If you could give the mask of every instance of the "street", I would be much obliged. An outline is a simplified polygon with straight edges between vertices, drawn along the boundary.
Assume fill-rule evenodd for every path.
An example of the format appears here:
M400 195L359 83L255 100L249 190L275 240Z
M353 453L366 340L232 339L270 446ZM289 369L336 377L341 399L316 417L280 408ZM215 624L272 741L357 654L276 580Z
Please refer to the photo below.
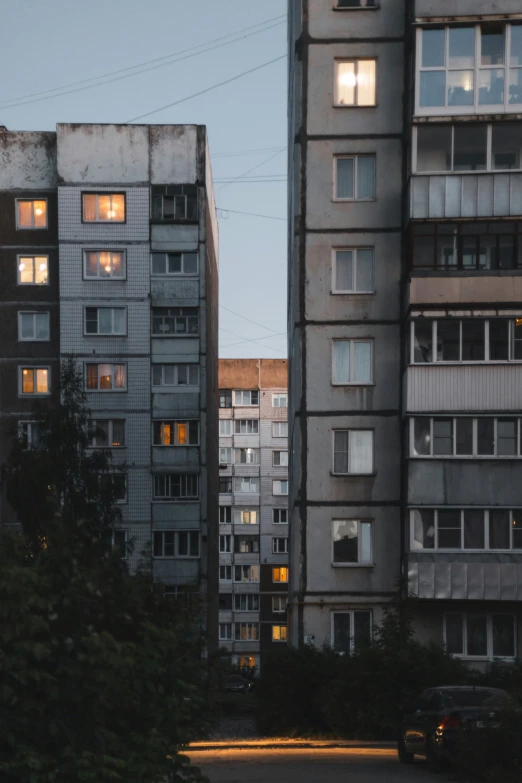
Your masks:
M237 749L189 753L193 764L199 767L212 783L398 783L434 781L434 777L426 768L422 761L418 761L411 767L400 765L395 750L385 749L312 748L295 750L279 749Z

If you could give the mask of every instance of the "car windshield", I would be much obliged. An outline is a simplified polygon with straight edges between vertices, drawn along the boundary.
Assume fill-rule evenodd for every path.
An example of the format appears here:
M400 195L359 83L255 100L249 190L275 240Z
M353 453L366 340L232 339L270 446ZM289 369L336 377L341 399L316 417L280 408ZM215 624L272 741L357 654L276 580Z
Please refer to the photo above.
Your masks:
M447 705L453 708L462 707L493 707L499 709L508 707L510 700L508 695L502 692L476 689L476 690L463 691L457 690L444 692L444 700Z

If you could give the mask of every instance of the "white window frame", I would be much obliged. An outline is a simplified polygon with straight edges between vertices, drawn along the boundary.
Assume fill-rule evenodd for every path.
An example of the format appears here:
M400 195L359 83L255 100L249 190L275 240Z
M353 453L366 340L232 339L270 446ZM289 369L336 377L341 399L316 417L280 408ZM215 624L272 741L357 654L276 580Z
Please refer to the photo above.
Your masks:
M358 519L348 518L337 518L332 520L331 549L331 565L335 568L370 568L375 566L374 541L374 520L367 518ZM334 556L334 526L336 522L357 522L357 534L358 556L357 562L353 562L335 561ZM362 537L360 531L360 524L369 524L370 528L370 560L362 560Z
M272 537L272 554L288 554L288 537ZM278 548L282 545L282 549Z
M219 565L219 582L232 582L232 565ZM228 578L227 573L231 573ZM225 575L223 578L222 575L223 572Z
M225 447L219 446L219 465L232 465L232 447Z
M288 467L289 464L288 459L288 450L276 450L272 452L272 465L275 467ZM284 461L285 458L283 457L283 461L281 461L281 455L286 455L286 461ZM279 458L279 462L276 461L276 455L280 455Z
M18 367L18 397L41 397L50 396L52 387L51 368L49 365L45 365L37 366L29 364L25 364ZM23 370L30 370L36 373L40 370L47 370L47 375L48 387L47 392L39 392L35 391L31 392L23 392ZM33 386L36 387L37 383L36 375L33 375Z
M233 641L233 635L232 631L233 623L231 622L223 623L219 622L219 641Z
M374 340L371 338L352 338L348 339L342 338L336 338L331 340L331 382L332 386L367 386L374 385ZM350 377L350 381L338 381L334 380L334 355L336 343L350 343L350 348L349 369ZM370 379L363 381L354 379L355 368L356 364L355 359L355 343L369 344L370 348Z
M278 479L272 481L272 496L288 496L289 485L288 478L284 479ZM286 484L286 492L283 491L283 485ZM280 485L279 487L280 491L276 491L278 487L276 485Z
M462 619L463 653L450 653L453 657L465 660L515 660L517 656L517 619L516 614L506 611L498 611L492 612L491 611L461 611L445 612L443 615L443 643L446 648L447 644L447 617L450 615L460 615ZM513 619L514 641L514 656L502 656L494 655L493 644L493 623L492 619L494 615L500 615L509 616ZM487 621L487 655L469 655L467 652L467 617L474 615L486 615Z
M153 388L160 388L164 387L171 388L178 387L185 388L190 387L194 388L200 386L199 369L199 365L193 363L189 364L159 363L152 364L152 384ZM170 384L165 382L165 367L173 368L174 383ZM186 368L188 383L179 383L179 368L182 367ZM160 384L154 384L154 368L161 368L161 372L162 380ZM196 369L197 379L197 383L190 383L190 377L193 369Z
M233 433L233 419L219 419L219 437L232 437Z
M287 597L283 595L279 595L277 596L272 596L272 613L287 613Z
M255 390L233 390L233 407L259 407L259 390L253 389ZM238 402L237 395L244 395L249 393L250 397L250 402ZM252 401L252 394L257 395L257 402L253 403ZM241 396L241 401L245 397Z
M46 230L49 228L48 201L47 197L35 197L33 198L16 198L15 201L16 226L16 230L27 230L31 231ZM19 206L21 202L27 202L32 204L31 215L31 226L24 226L20 224L20 213ZM39 201L45 203L45 217L46 219L45 226L35 226L35 209L34 204Z
M154 277L167 278L178 277L189 277L193 278L199 276L199 253L197 251L167 251L163 252L159 251L151 251L151 276ZM181 272L172 272L166 271L162 273L156 272L153 271L153 255L164 255L165 259L165 269L168 270L168 255L181 255ZM184 272L185 260L185 255L194 255L196 258L196 272Z
M110 445L105 446L97 446L96 441L96 436L90 439L88 447L91 448L118 449L126 448L127 438L126 423L126 419L107 419L100 418L96 419L92 419L89 426L94 430L102 422L106 422L108 425L108 440ZM124 442L119 446L111 445L111 441L114 441L113 430L115 421L123 422L124 438Z
M173 559L196 560L201 557L201 543L199 531L195 530L179 530L153 530L152 535L152 540L153 558L158 559ZM174 534L174 554L165 555L165 534ZM180 554L180 534L188 534L187 542L189 554ZM159 555L155 554L155 537L162 535L162 550L163 554ZM198 547L198 555L190 554L191 544L190 537L197 537Z
M409 455L411 459L433 459L438 460L445 459L468 460L472 459L483 460L497 459L502 460L514 460L522 457L522 425L521 418L516 416L443 416L433 417L420 415L410 417L409 426L409 438L410 442ZM504 419L516 420L517 453L512 455L498 454L498 423ZM452 440L453 454L434 454L434 422L438 419L452 420ZM493 442L494 450L493 454L478 454L478 420L487 418L493 420ZM472 423L472 454L457 454L457 421L461 418L470 419ZM430 454L415 454L415 421L419 419L429 420L430 438Z
M512 24L505 23L505 38L504 65L480 65L480 33L481 23L475 24L471 23L465 27L475 27L474 65L470 67L458 67L449 69L448 65L449 43L449 29L455 29L453 25L444 25L445 35L445 66L422 67L422 31L430 27L418 27L416 33L415 90L415 116L477 115L520 113L522 109L522 102L518 104L508 104L510 70L521 66L511 66L510 61ZM420 107L420 72L441 71L446 74L445 85L445 103L448 95L447 73L451 72L466 71L473 71L473 105L464 106L436 106ZM479 72L488 70L504 70L504 104L479 104Z
M334 78L333 101L333 106L336 108L375 108L377 105L377 93L378 63L376 57L342 57L334 59ZM358 104L358 95L359 89L358 80L359 62L375 62L375 74L374 97L374 102L370 104ZM354 91L354 103L340 103L338 99L338 91L339 65L348 63L354 63L354 69L355 83L353 87Z
M200 496L200 488L199 475L190 473L186 474L158 474L153 475L153 500L156 502L199 502ZM173 483L173 479L180 477L180 496L172 495ZM156 492L157 484L156 480L165 479L165 489L170 491L163 494ZM189 487L192 491L195 485L191 482L195 479L196 483L197 494L193 494L188 492ZM185 492L181 492L183 483Z
M333 158L333 192L332 201L341 203L346 202L355 202L364 203L375 202L377 199L376 191L377 173L377 157L375 153L348 153L346 154L335 154ZM370 198L359 198L357 194L358 186L358 158L372 158L374 162L373 191L373 196ZM342 159L351 159L354 161L353 172L353 187L354 197L343 197L337 196L337 178L338 180L337 167L338 161Z
M123 191L82 191L81 196L82 224L92 225L93 224L117 224L119 225L127 223L127 193ZM112 216L108 219L103 219L99 217L99 196L110 197L111 201L111 209L112 207L112 198L115 196L123 196L123 220L115 220ZM85 220L85 209L84 196L96 196L96 209L95 207L96 216L96 220Z
M219 534L219 553L233 553L233 538L232 534Z
M331 290L331 295L337 295L354 294L367 296L375 294L375 247L336 247L332 248L332 267ZM355 285L350 289L341 289L336 288L337 272L337 254L344 252L352 252L352 281ZM358 272L357 274L358 260L358 251L372 251L372 286L370 290L366 290L358 289L357 284Z
M288 508L273 508L273 515L272 513L273 520L273 524L284 525L288 524ZM281 521L281 517L284 513L286 515L286 519L283 521ZM277 515L280 519L275 520Z
M488 552L506 552L518 553L522 552L522 547L516 549L513 544L514 540L513 532L514 518L522 516L522 509L499 507L489 508L477 507L429 506L431 507L412 508L408 509L409 527L409 548L411 553L424 552L428 553L437 552L483 553ZM438 511L454 511L460 513L460 547L439 547L439 530ZM510 545L508 549L496 549L490 547L489 522L490 511L509 511L509 533ZM480 549L464 548L464 514L466 510L483 512L484 528L484 547ZM414 529L414 517L415 511L434 511L434 548L419 547L415 544Z
M239 435L255 435L259 434L259 419L236 419L234 422L234 434Z
M288 566L272 566L272 584L288 584L289 580L289 570ZM279 576L283 575L283 572L286 572L286 579L275 579L276 572L279 572Z
M85 391L88 393L118 394L127 392L127 388L128 374L127 376L128 367L126 362L118 362L116 363L110 362L89 361L84 363L84 371ZM120 366L124 368L124 386L120 388L102 389L100 387L100 367L107 366L111 367L111 379L114 386L115 372L114 368ZM97 375L98 381L98 386L94 389L87 386L88 376L87 366L92 364L98 366L98 371Z
M219 524L221 525L232 524L232 506L219 506Z
M84 337L123 337L127 336L127 307L121 307L88 305L84 307ZM100 330L100 310L107 310L111 311L111 321L112 331L101 333ZM96 318L97 322L97 332L87 332L87 310L96 310L97 314ZM124 315L124 331L120 332L114 331L115 325L115 311L117 310L123 311Z
M23 342L50 342L50 311L23 311L18 311L18 341ZM43 315L47 316L47 336L43 338L36 337L36 316L41 316ZM30 337L22 337L22 320L24 316L32 316L33 328L33 335Z
M199 307L165 307L159 306L151 308L151 337L156 338L194 338L200 336L201 322ZM161 330L161 325L165 324L165 319L173 319L174 330L170 331ZM197 317L197 330L192 332L189 328L189 320ZM176 327L178 319L184 319L185 327L184 331L178 331ZM154 331L154 322L159 320L161 319L160 331ZM180 313L172 312L178 310L182 311ZM157 311L163 311L161 314Z
M287 643L287 635L288 637L287 628L287 624L272 624L272 642L277 643ZM276 629L279 629L277 633Z
M490 123L479 123L477 125L486 127L486 168L482 170L454 170L454 156L455 144L454 140L456 127L462 128L462 125L458 126L454 124L449 123L439 126L424 125L420 126L413 126L412 143L412 153L413 173L420 176L443 175L450 176L454 174L458 176L463 175L481 175L496 172L504 174L509 174L518 172L522 170L522 154L520 157L520 164L518 168L508 169L498 169L494 167L492 143L493 143L493 125ZM451 130L451 168L442 170L435 169L418 171L418 137L419 127L426 128L432 128L449 127ZM522 123L516 122L517 126L522 126Z
M233 519L233 523L236 525L248 525L246 526L255 525L259 525L259 508L234 508ZM250 522L243 522L244 516L247 512L250 516Z
M368 610L361 607L360 609L340 610L335 610L330 612L330 641L332 649L336 649L334 646L335 637L334 632L334 616L340 614L346 614L351 615L350 625L352 632L355 628L354 615L355 612L367 612L370 617L370 641L373 635L372 631L373 627L372 620L373 620L371 608ZM353 651L355 646L355 634L352 633L350 640L350 651Z
M234 479L233 491L236 493L253 494L259 494L260 490L260 480L258 476L253 477L245 476L235 476ZM237 489L237 481L243 482L244 480L249 482L250 489L246 490L242 489ZM257 489L251 489L252 482L257 482Z
M44 254L40 255L19 254L16 256L17 270L17 286L28 286L32 285L41 286L50 286L49 276L49 255ZM20 267L23 259L25 261L32 260L32 282L21 282L21 271ZM36 282L36 269L37 259L39 259L39 265L44 262L40 259L45 259L47 272L47 279L45 283Z
M233 593L233 611L238 612L259 612L260 603L259 598L259 593ZM240 605L244 602L244 606Z
M353 429L340 428L332 430L332 475L337 476L354 476L373 475L375 472L375 433L374 429L351 428ZM351 452L351 432L370 432L372 437L371 460L372 463L370 471L363 473L355 472L351 470L352 455ZM344 473L341 473L335 470L335 434L338 432L348 432L348 449L347 456L348 472Z
M272 393L272 407L277 408L288 409L288 395L285 391L280 393ZM284 404L280 404L282 400L284 400Z
M234 583L258 583L260 580L260 569L259 565L255 564L235 564L233 567L233 579ZM248 574L248 579L236 579L236 573L238 573L237 569L241 569L241 573L243 573L243 569L248 569L248 572L244 572Z
M106 250L84 249L83 252L83 280L90 281L101 280L105 282L113 281L120 282L126 280L127 265L126 260L126 250ZM111 272L107 275L100 275L99 271L101 266L100 261L100 253L110 253L110 260ZM97 256L97 275L90 275L87 273L88 267L87 256L95 253ZM115 254L122 255L122 275L114 275L113 257Z
M21 441L25 441L24 449L30 449L39 447L37 442L40 436L38 432L41 427L41 422L33 420L20 420L17 425L18 431L18 439Z
M272 422L272 438L288 438L288 421L279 421L275 422ZM282 425L286 425L287 430L286 434L276 434L276 431L281 428Z
M514 359L515 322L521 319L522 315L514 316L509 315L495 319L491 318L466 318L449 316L445 318L413 318L410 322L410 363L418 366L433 365L445 365L449 366L460 365L472 365L521 363L522 359ZM484 359L462 360L462 323L467 320L481 320L484 326ZM459 360L437 360L437 330L439 321L451 321L459 323ZM500 319L509 321L508 328L508 359L490 359L490 351L489 326L491 321ZM431 362L415 362L415 324L418 322L422 323L431 321L432 336L431 341Z

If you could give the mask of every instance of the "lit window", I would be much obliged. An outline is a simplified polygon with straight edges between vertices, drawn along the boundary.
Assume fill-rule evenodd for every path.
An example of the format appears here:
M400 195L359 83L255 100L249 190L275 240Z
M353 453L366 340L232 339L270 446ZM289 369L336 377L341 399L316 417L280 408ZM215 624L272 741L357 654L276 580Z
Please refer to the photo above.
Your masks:
M84 222L125 222L125 194L121 193L117 194L105 193L83 193L83 218Z
M86 363L86 389L89 391L126 391L126 365L122 364Z
M477 658L515 658L516 651L515 617L511 614L493 614L485 613L449 613L444 616L444 641L447 652L458 657Z
M166 336L197 335L199 332L199 311L197 307L174 307L170 308L152 308L152 332L154 336Z
M277 394L272 394L272 407L277 408L287 408L288 405L287 400L287 394Z
M333 473L339 475L373 474L373 430L335 430L334 435L334 448Z
M334 172L334 199L339 200L375 200L375 155L352 155L350 156L335 156L334 161L335 165Z
M219 524L231 524L232 520L232 510L230 506L219 506Z
M234 464L241 464L248 465L259 464L260 460L260 450L251 448L241 448L239 449L234 449Z
M153 557L168 557L199 558L199 532L195 531L162 531L153 533Z
M153 424L154 435L153 440L154 445L169 446L195 446L199 445L199 421L195 420L187 421L155 421Z
M234 509L234 524L250 524L254 525L258 524L258 511L255 509Z
M272 579L273 583L288 583L289 568L285 567L272 567Z
M85 335L125 335L127 330L126 325L126 308L122 307L85 307Z
M125 438L125 419L95 419L90 422L89 427L89 446L93 448L118 448L125 447L126 443Z
M159 500L199 500L199 476L192 474L159 474L154 476L154 499Z
M271 483L273 483L273 495L278 496L288 496L288 480L275 480Z
M19 312L18 327L18 337L19 341L48 341L50 338L50 314L47 312Z
M199 386L199 366L196 364L154 364L152 367L152 382L153 386Z
M38 421L23 421L18 423L18 433L19 439L24 449L36 448L40 445L41 425Z
M288 467L288 451L273 451L273 466L281 466Z
M43 229L47 228L47 200L16 199L17 229Z
M198 212L197 207L197 185L155 185L151 187L152 210L152 219L161 221L180 220L197 221Z
M374 106L376 102L376 59L365 59L363 60L339 60L335 62L335 106Z
M372 383L372 340L332 340L332 385L346 385L350 384L363 385Z
M252 669L256 668L256 656L246 656L240 655L237 659L237 664L239 668Z
M288 437L288 422L273 422L272 427L272 433L274 438L283 437Z
M287 608L287 598L284 596L272 596L272 613L282 613L286 612Z
M331 642L332 646L336 651L343 652L349 652L359 645L363 645L369 642L371 638L371 611L353 611L331 612Z
M198 271L198 255L194 252L186 252L184 253L152 253L152 275L170 276L193 275L197 275Z
M20 387L22 395L46 395L50 393L50 371L48 368L22 367L20 371L21 380Z
M289 510L285 509L273 508L273 524L288 524L288 511Z
M276 538L272 538L272 550L273 554L284 554L288 553L288 538L283 538L280 537Z
M48 279L49 261L48 256L17 256L17 277L19 285L47 285L49 281Z
M332 520L332 561L334 565L373 564L372 541L372 522L348 519Z
M125 279L125 253L112 251L84 251L84 277L90 279Z
M259 636L259 625L256 623L235 623L235 641L251 641L258 640Z
M370 248L360 248L358 249L337 249L333 251L332 288L332 293L374 293L374 251Z
M272 641L277 642L287 642L287 625L272 625Z

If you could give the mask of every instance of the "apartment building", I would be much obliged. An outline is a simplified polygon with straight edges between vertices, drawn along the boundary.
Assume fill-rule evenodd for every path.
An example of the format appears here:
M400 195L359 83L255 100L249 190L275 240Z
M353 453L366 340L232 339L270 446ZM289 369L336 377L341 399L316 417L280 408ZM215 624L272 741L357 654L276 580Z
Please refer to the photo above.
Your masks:
M189 594L204 599L210 650L217 645L217 545L218 468L217 347L218 237L206 129L202 126L58 124L54 133L0 131L0 279L2 283L0 373L1 456L5 459L18 426L31 447L38 432L30 417L35 400L59 402L59 361L73 354L83 373L87 398L98 432L91 446L111 449L114 479L122 514L122 527L115 535L116 541L132 540L131 569L144 560L169 594ZM4 503L1 523L15 522Z
M219 504L219 645L230 654L232 662L242 668L259 670L263 659L285 648L287 637L286 611L288 587L288 531L287 360L249 359L219 359L219 465L220 469Z
M290 641L332 645L344 651L370 635L402 576L409 594L419 598L415 628L420 638L445 644L449 652L479 666L495 657L512 659L519 654L522 587L522 486L520 481L522 384L522 9L518 0L290 0L289 164L291 173L289 251L289 435L293 464L290 479Z

